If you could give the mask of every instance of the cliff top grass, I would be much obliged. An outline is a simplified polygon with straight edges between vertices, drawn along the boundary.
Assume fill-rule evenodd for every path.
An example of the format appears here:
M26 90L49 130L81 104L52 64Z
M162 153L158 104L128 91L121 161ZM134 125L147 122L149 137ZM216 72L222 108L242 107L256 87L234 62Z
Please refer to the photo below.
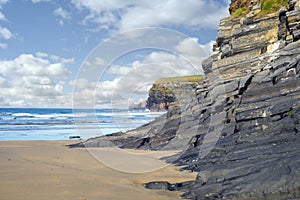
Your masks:
M232 14L235 18L236 17L240 16L244 13L249 12L248 9L244 8L239 8L235 10Z
M283 6L287 7L287 8L289 7L288 0L262 0L261 5L261 13L271 13L276 12Z
M287 8L289 7L288 0L261 0L261 9L259 13L258 12L258 17L261 17L267 14L273 13L279 11L279 9L283 6ZM248 6L244 6L244 7L237 8L231 15L234 17L237 17L248 14L250 12L250 8Z
M183 76L173 77L169 77L161 78L155 81L155 84L160 84L172 82L183 83L197 83L201 81L202 79L202 75L194 75L190 76Z
M169 94L173 94L173 92L170 88L162 87L153 87L149 90L151 91L149 92L158 91L163 95L164 95L164 96Z

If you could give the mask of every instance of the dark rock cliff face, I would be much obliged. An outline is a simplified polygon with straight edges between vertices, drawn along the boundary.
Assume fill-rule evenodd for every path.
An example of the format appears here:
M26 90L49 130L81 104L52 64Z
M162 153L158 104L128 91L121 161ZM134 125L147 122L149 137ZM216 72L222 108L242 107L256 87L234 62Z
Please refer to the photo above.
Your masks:
M238 17L229 17L221 20L216 43L212 55L202 64L206 74L204 78L196 88L194 95L189 96L180 104L170 108L167 114L144 126L132 131L89 140L78 145L93 146L108 146L113 144L121 147L159 150L170 149L177 149L184 150L180 154L167 158L166 161L181 165L186 170L198 171L198 175L195 181L174 184L163 182L146 184L148 188L161 188L184 191L183 197L196 200L205 199L293 199L300 198L300 42L300 14L299 1L289 0L290 9L283 8L277 12L258 17L256 12L250 12L246 15Z
M263 18L257 18L253 16L237 18L226 18L221 21L217 42L213 54L205 64L205 69L210 72L206 75L207 86L199 89L205 93L204 98L199 97L199 112L208 117L201 120L201 127L213 123L213 127L204 131L198 129L198 135L194 136L193 144L182 154L175 158L175 163L186 166L185 169L199 172L197 180L189 183L180 189L187 192L184 197L192 199L295 199L300 197L300 137L299 132L300 124L300 82L299 78L300 62L300 43L298 34L299 30L300 9L295 7L289 11L284 11L267 15ZM211 102L206 109L204 105L209 97ZM214 146L207 154L203 149L210 147ZM205 139L210 135L212 136L210 140ZM208 120L214 118L213 122Z
M164 78L158 79L153 85L149 92L146 106L149 110L154 111L167 111L171 103L176 104L178 104L183 98L184 100L186 96L192 96L195 91L196 87L202 78L202 76L200 75L197 75L193 76L188 76L178 77Z
M154 111L158 112L160 111L164 111L168 110L169 104L170 104L176 101L176 99L175 95L172 90L165 86L160 84L154 84L150 90L149 93L146 106L150 111Z

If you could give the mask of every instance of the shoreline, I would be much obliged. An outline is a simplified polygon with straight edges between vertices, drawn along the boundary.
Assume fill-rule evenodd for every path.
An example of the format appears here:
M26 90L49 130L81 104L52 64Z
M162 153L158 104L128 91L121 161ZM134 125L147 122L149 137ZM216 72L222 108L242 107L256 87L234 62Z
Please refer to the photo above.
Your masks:
M92 199L106 199L111 200L128 199L180 199L180 192L173 192L161 190L149 190L143 187L143 183L154 181L169 181L170 183L181 182L195 179L196 173L185 172L180 172L178 167L172 165L168 165L155 171L144 173L134 173L122 172L108 167L97 160L84 148L69 148L65 145L71 144L77 141L72 140L39 140L27 141L20 140L16 141L0 141L0 176L1 180L0 187L0 193L2 198L7 199L25 199L23 200L54 199L60 200L71 199L85 200ZM166 156L165 152L159 152L153 156L147 151L136 151L131 149L127 151L137 155L144 154L151 155L150 163L163 162L157 158ZM105 151L113 152L114 150L105 148ZM127 161L120 159L119 165Z

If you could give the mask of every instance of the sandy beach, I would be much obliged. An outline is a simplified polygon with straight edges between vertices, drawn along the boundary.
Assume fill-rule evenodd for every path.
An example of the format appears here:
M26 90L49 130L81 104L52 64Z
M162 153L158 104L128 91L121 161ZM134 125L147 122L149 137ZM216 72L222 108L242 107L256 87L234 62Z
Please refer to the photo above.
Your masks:
M156 190L148 190L143 187L143 183L162 180L172 182L177 182L191 180L195 178L195 174L187 172L179 172L177 167L170 165L166 166L154 171L145 173L130 173L114 169L103 164L93 156L85 149L70 149L64 145L72 143L72 141L4 141L0 143L0 199L11 200L73 200L131 200L133 199L154 200L180 199L180 193ZM155 165L160 166L161 162L157 158L170 154L170 152L157 152L156 154L150 155L151 159L142 160L142 166L150 166L145 162L150 162ZM126 159L120 159L117 165L126 162ZM139 151L136 152L132 151L137 154L143 153ZM110 151L108 148L104 151Z

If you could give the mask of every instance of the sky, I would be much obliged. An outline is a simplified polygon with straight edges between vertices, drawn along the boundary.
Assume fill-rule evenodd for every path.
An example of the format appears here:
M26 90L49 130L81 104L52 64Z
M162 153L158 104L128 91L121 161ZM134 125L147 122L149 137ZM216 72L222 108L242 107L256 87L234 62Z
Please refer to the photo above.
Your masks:
M147 98L147 92L155 80L162 77L190 75L203 73L200 62L209 55L216 37L219 20L228 15L229 0L163 0L142 1L138 0L13 0L0 0L0 107L104 107L123 107L136 102L143 101Z

